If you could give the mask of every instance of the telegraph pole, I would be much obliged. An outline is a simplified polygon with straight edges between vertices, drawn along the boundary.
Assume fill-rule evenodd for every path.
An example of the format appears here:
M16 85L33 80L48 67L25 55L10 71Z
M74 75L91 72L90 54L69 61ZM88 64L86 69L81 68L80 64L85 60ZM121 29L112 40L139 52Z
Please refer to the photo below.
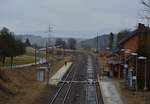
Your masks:
M46 45L45 50L46 48L45 52L47 53L45 53L46 57L46 60L48 60L48 46L46 41Z
M35 66L37 63L37 48L35 44Z
M51 25L49 25L48 30L48 42L49 46L51 42L51 35L52 29Z
M48 30L48 39L46 43L46 61L48 62L46 62L48 66L47 77L47 86L49 83L49 76L51 66L50 68L50 62L49 64L48 59L49 47L51 43L51 39L50 41L52 29L51 25L49 25Z
M50 40L52 29L51 25L49 23L48 32L48 38L46 42L46 48L45 46L46 50L46 61L48 58L49 47L51 43L50 41L52 40Z
M98 45L99 41L98 36L98 31L97 34L97 53L98 51L98 47L99 49Z

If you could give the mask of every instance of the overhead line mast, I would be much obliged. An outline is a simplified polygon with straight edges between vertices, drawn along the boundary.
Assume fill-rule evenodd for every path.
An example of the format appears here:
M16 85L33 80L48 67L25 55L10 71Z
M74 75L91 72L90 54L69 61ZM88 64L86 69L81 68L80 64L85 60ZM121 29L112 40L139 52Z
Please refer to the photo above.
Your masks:
M48 32L48 37L46 38L48 38L46 42L46 59L48 59L48 47L51 46L52 46L51 43L51 36L52 28L50 24L49 23Z
M98 46L99 41L98 36L98 31L97 33L97 50L98 52L99 44Z

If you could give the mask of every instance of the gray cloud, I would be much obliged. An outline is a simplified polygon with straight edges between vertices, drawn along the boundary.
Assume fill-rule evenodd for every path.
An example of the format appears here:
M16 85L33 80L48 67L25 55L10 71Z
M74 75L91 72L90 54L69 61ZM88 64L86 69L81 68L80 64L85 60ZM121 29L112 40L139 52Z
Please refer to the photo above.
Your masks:
M1 0L0 3L0 26L6 26L8 27L17 33L36 33L36 31L45 31L48 29L48 25L51 24L54 28L54 35L58 36L62 36L64 35L68 36L83 37L92 37L94 36L96 32L100 32L101 34L106 33L112 32L116 32L122 29L127 28L131 28L135 26L137 22L138 18L138 14L140 10L141 5L140 4L140 0Z

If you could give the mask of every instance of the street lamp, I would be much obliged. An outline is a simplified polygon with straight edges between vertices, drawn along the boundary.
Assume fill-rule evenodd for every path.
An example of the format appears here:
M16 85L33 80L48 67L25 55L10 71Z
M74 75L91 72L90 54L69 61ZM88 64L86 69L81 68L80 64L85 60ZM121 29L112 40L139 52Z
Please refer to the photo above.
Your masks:
M108 48L107 46L106 50L110 50L109 46Z
M147 64L147 57L145 57L141 56L137 58L140 60L145 60L145 79L144 92L144 103L146 104L147 100L147 94L146 96L147 86L147 66L146 68Z
M121 49L122 52L126 51L124 50L126 49Z
M109 46L108 48L107 46L106 51L109 52L110 50Z
M122 53L123 51L124 57L124 74L125 72L124 76L125 80L127 77L128 69L127 60L127 56L126 55L130 53L131 50L129 49L121 49Z
M147 88L147 66L146 68L147 64L147 57L145 57L141 56L137 58L140 60L145 60L145 84L144 89L146 92Z
M138 53L131 53L132 56L136 56L136 69L135 67L136 73L136 92L138 89L137 79L138 71L137 67L138 61Z

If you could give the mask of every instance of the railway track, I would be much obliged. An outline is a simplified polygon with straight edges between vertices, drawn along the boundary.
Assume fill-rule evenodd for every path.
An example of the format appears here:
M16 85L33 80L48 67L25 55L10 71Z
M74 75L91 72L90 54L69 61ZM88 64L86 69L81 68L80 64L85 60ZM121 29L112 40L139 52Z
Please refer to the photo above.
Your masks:
M71 68L64 79L59 85L59 87L57 91L48 104L103 104L103 100L100 91L101 93L100 89L99 84L97 80L97 76L96 71L97 68L95 59L90 55L85 54L78 56L78 57L75 63Z
M72 84L74 83L72 82L75 78L75 76L77 72L76 70L78 69L76 68L79 64L77 61L71 68L64 79L62 83L60 83L60 86L58 90L54 96L49 102L48 104L65 104L67 98L70 92ZM68 82L70 83L67 83Z
M92 56L88 56L87 69L87 81L88 79L90 83L88 85L87 83L86 91L87 95L86 93L86 102L87 100L86 104L99 104L99 102L97 92L97 83L93 83L96 82L97 78L96 80L96 67L94 62L92 61L95 60L91 58L94 58Z

